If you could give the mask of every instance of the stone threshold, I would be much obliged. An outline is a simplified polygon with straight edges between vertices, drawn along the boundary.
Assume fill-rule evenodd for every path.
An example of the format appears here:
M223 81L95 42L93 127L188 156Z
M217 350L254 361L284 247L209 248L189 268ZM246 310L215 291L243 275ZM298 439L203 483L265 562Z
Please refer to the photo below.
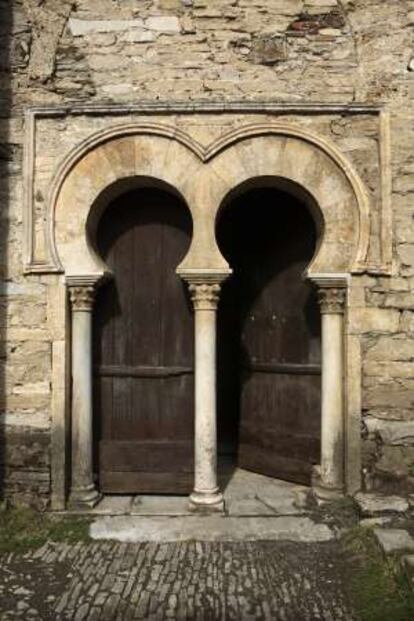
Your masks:
M195 517L200 514L195 513L189 509L189 501L187 496L165 496L145 495L143 496L104 496L100 502L94 507L89 509L67 509L63 511L51 511L52 514L60 515L115 516L155 517L159 516L174 517ZM222 517L257 517L300 516L307 512L304 500L296 506L293 498L261 498L257 496L253 498L238 499L234 498L226 500L224 511L217 514Z
M141 542L152 542L159 543L193 541L258 541L262 540L273 541L293 541L305 543L314 542L326 542L334 540L337 535L334 529L325 524L315 522L306 516L238 517L211 515L207 517L194 515L190 517L179 517L155 516L151 517L137 516L106 516L98 517L90 526L90 537L95 540L111 540L134 543Z
M222 516L237 517L271 517L289 515L303 515L308 513L308 497L311 490L305 486L265 476L238 468L231 469L223 458L219 483L224 495L225 507ZM106 494L94 508L82 510L68 509L63 513L70 515L117 516L138 516L151 517L158 516L181 517L185 516L193 517L194 513L189 508L189 495L147 494Z

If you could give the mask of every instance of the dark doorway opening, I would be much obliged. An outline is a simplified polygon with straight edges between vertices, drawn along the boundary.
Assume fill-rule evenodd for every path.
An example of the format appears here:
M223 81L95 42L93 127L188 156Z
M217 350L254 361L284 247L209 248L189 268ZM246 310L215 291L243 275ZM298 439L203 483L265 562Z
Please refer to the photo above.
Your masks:
M233 270L233 275L223 286L218 319L218 435L219 459L227 471L237 465L263 474L310 485L312 465L319 463L321 415L320 396L320 315L314 291L302 276L315 251L317 234L314 221L304 202L284 191L270 186L240 192L222 207L217 224L217 237L220 248Z
M114 275L98 292L94 321L94 384L95 460L101 491L108 493L155 493L188 494L193 486L194 417L193 390L194 365L193 342L193 315L187 287L174 271L188 250L192 232L192 221L187 207L180 197L160 189L142 188L125 193L113 201L103 214L97 229L97 249Z

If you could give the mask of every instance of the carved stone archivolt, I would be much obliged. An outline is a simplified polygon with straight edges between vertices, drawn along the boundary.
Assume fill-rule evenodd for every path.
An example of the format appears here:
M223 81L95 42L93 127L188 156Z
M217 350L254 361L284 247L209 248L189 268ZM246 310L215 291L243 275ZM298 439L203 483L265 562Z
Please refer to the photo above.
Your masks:
M318 290L318 300L320 308L322 314L344 314L346 295L346 288L322 288Z
M75 311L83 311L92 312L93 308L94 301L95 295L95 287L91 286L69 286L69 292L72 310Z
M247 124L224 133L212 142L207 120L200 141L173 126L153 120L110 127L91 135L67 156L54 178L48 204L48 246L55 269L70 273L102 271L103 267L89 242L94 233L89 228L94 219L90 217L103 194L115 185L119 186L127 179L155 179L178 192L186 203L193 219L193 236L191 245L179 268L184 271L198 269L223 271L228 265L217 244L215 233L216 218L222 204L234 189L251 180L263 178L274 179L274 183L290 184L292 192L303 190L315 211L315 218L323 222L323 235L316 254L309 268L314 273L329 271L339 272L360 271L366 268L369 246L370 200L364 185L350 163L331 140L298 124L277 121ZM341 253L336 251L341 243Z
M216 310L218 305L221 288L219 284L190 284L189 289L195 310Z

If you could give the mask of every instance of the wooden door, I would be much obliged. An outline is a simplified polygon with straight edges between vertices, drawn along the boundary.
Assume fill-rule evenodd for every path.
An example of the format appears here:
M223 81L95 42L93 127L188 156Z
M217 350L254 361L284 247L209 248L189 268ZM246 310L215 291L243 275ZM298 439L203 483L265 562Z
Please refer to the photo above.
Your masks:
M224 288L220 320L220 334L223 344L222 360L232 360L233 375L231 380L222 380L223 395L219 396L219 403L223 404L221 415L227 418L227 427L238 421L238 465L270 476L310 484L312 465L320 462L320 316L314 293L308 283L303 280L303 272L313 255L315 247L315 229L311 216L301 203L287 194L269 188L248 192L228 206L219 223L219 242L234 271L234 276ZM221 376L225 372L219 362Z
M95 369L95 418L99 449L97 455L101 491L115 493L188 493L193 487L193 316L185 285L174 271L188 249L191 235L191 220L185 206L174 196L159 190L141 189L124 195L113 203L104 214L98 229L99 252L113 272L113 279L99 291L96 302L94 341Z

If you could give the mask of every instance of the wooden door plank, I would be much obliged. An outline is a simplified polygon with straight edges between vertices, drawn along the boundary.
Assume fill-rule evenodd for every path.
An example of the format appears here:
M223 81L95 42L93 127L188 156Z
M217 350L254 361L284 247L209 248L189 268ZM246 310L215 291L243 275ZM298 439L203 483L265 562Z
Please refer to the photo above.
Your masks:
M103 469L100 472L100 488L104 493L113 494L164 494L187 495L192 491L194 479L193 473L183 473L175 472L173 477L167 472L127 472L107 471Z
M165 472L193 472L193 447L192 442L156 441L144 440L140 441L112 440L102 440L100 444L100 454L106 469L114 471Z
M192 375L194 371L192 367L184 366L155 366L133 365L101 365L95 368L95 375L102 377L136 377L138 378L171 377L183 375Z
M185 207L179 199L162 191L147 189L134 191L117 199L102 217L98 232L99 247L102 256L113 272L113 279L99 294L99 306L95 328L95 380L101 387L95 405L97 422L96 429L99 445L99 474L103 490L107 483L113 492L121 491L128 487L129 492L149 491L150 481L154 483L154 491L164 489L174 492L174 472L193 472L193 319L187 291L174 271L188 249L191 235L191 221ZM177 440L185 441L186 450L177 446Z

